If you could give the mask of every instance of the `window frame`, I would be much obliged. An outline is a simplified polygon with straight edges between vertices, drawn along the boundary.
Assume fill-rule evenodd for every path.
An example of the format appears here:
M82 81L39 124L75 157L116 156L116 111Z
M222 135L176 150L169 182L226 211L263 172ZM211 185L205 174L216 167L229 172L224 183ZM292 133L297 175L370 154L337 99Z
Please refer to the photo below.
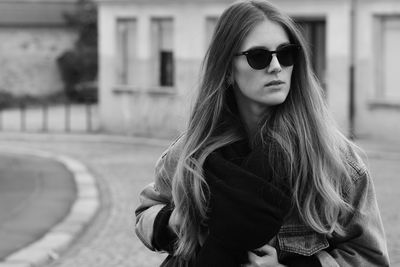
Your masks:
M151 47L151 51L149 59L151 72L156 74L155 75L151 75L151 79L156 81L155 83L151 83L150 90L156 92L156 93L164 91L173 91L176 85L176 68L175 37L175 21L174 17L170 16L152 16L150 18L149 29L150 35L149 35ZM163 41L162 25L160 28L160 26L164 20L171 23L170 28L171 26L171 48L170 52L172 53L172 65L171 84L162 84L162 79L163 75L161 71L162 68L161 63L161 54L163 50L159 48L161 48ZM158 35L155 35L154 30L155 25L157 25Z
M115 21L115 34L116 56L116 83L120 86L131 86L133 87L140 82L138 80L133 82L130 73L133 72L131 68L135 68L135 63L137 64L138 59L137 55L138 41L138 18L131 16L133 17L117 17ZM134 45L130 50L129 35L129 29L125 28L124 35L121 40L121 38L119 26L128 26L119 23L128 23L133 23L135 29L133 38L134 40Z

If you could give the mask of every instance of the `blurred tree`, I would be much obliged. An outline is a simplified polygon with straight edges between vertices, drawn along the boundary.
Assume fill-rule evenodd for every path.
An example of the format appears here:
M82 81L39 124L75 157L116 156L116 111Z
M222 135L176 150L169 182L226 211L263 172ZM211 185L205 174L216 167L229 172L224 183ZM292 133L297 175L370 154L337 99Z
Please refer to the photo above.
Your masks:
M78 37L74 48L63 53L56 59L59 67L64 84L64 89L66 94L71 100L84 101L88 100L93 101L97 101L97 87L96 83L98 67L98 49L97 40L98 36L97 29L97 5L91 0L78 0L76 12L64 14L67 24L76 29L78 33Z
M77 9L76 13L70 14L69 13L65 14L65 17L69 25L70 25L78 30L79 34L76 46L80 46L91 47L97 49L97 7L95 3L91 0L77 0Z

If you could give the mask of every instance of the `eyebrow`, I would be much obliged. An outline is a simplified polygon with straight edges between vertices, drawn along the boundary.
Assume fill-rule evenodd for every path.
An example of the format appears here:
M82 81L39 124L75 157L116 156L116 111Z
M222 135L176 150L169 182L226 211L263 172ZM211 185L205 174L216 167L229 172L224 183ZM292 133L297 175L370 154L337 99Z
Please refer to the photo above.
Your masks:
M271 51L273 51L264 46L253 46L249 48L244 51L247 51L255 49L265 49ZM284 46L288 45L291 43L289 42L285 42L283 43L282 43L276 47L278 48L274 49L276 50L283 47Z

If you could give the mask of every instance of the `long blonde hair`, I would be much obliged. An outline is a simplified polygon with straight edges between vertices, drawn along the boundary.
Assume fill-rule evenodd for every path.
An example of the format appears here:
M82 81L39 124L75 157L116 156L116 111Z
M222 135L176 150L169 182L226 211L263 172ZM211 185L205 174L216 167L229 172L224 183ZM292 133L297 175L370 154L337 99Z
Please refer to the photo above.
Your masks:
M303 221L317 232L327 234L336 233L343 234L343 227L339 222L339 217L351 210L351 206L343 198L342 183L350 178L346 168L343 150L351 144L337 129L326 108L322 94L322 90L311 69L307 48L299 30L290 18L265 0L245 0L234 3L227 8L219 18L212 40L203 63L203 74L196 101L192 110L184 140L183 147L172 183L172 195L176 210L180 219L180 225L177 231L179 238L177 244L176 254L189 259L193 257L198 244L198 236L204 223L207 219L208 195L208 186L202 171L203 164L207 156L214 150L243 138L239 133L240 125L227 119L224 115L231 112L227 103L230 86L229 78L232 74L233 57L248 34L255 26L267 18L281 25L287 33L291 43L300 45L301 49L293 67L291 89L285 102L273 108L272 114L264 119L259 128L260 139L272 144L269 159L272 166L278 166L283 158L284 165L275 171L280 175L284 175L292 189L294 206Z

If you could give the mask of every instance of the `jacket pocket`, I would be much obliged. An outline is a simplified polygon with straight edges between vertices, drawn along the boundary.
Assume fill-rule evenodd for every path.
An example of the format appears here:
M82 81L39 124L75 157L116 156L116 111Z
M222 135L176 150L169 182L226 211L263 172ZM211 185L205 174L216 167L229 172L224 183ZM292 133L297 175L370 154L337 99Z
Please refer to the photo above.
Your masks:
M284 225L280 230L277 236L281 258L293 253L298 254L305 256L310 256L330 246L325 235L316 232L306 226L292 225Z

